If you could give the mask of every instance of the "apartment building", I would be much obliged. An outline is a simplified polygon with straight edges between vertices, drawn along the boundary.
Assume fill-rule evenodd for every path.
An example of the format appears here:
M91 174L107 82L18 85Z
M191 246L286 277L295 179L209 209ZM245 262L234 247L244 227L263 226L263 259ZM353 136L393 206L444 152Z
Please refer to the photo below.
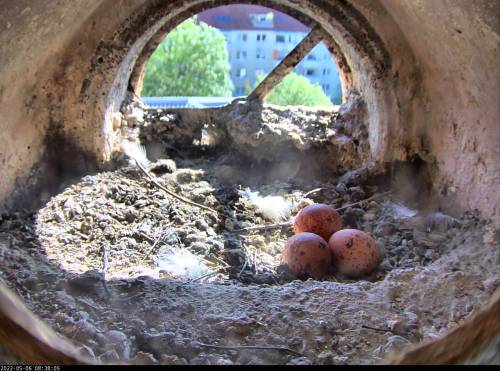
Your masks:
M255 85L257 75L266 75L307 35L310 29L295 19L281 12L268 8L255 5L237 4L218 7L203 12L198 15L198 20L218 29L223 33L227 41L231 71L231 76L234 86L233 96L240 96L247 95L249 89ZM340 81L337 67L330 53L324 44L320 42L295 69L295 72L304 76L312 83L320 85L327 96L335 103L340 103L341 95Z

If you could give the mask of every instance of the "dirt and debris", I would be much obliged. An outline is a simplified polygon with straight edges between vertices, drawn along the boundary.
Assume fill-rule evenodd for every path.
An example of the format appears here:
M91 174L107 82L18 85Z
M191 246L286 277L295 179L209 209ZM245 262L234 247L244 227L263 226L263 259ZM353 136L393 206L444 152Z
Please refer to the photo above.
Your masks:
M238 154L244 177L253 179L255 184L269 183L271 179L290 179L300 175L313 177L318 174L329 175L341 175L350 170L362 169L370 160L368 134L365 123L366 111L364 101L354 93L348 103L339 108L325 109L313 109L305 107L283 107L236 102L226 107L200 110L144 110L136 103L125 108L121 135L139 139L145 145L149 159L154 160L168 158L173 155L177 157L179 149L192 147L193 142L200 144L200 153L225 150L232 156ZM236 174L222 174L226 171L222 165L219 170L220 179L227 175L229 183L238 183L232 177Z
M379 176L365 170L339 171L343 166L335 166L315 177L280 174L268 171L269 162L247 161L251 153L246 145L235 145L241 152L194 141L192 137L185 147L163 148L168 157L152 159L149 169L163 186L193 201L215 209L215 213L181 202L156 187L136 166L126 165L116 170L85 177L54 197L38 211L20 211L0 216L0 280L20 294L31 310L80 347L83 354L104 363L165 364L326 364L371 364L379 362L389 351L400 349L409 343L436 337L465 320L500 284L498 244L499 232L473 212L454 218L439 212L425 213L377 180ZM246 195L281 197L290 207L290 214L282 216L288 222L300 208L312 202L329 204L342 209L343 228L356 228L371 233L384 250L383 260L374 274L359 280L349 280L331 275L322 281L294 279L281 263L281 252L292 232L289 225L264 229L251 228L271 224ZM157 145L166 137L156 137ZM149 152L152 142L145 142Z

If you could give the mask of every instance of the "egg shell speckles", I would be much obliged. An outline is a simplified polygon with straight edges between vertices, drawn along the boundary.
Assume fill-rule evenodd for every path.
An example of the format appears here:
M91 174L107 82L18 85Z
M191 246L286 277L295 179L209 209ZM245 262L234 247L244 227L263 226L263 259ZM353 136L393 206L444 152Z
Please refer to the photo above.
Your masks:
M354 278L359 278L367 275L373 271L379 264L381 256L381 250L379 246L373 238L369 234L359 230L353 229L344 229L333 234L329 240L329 245L332 252L333 265L336 270L347 277Z
M303 232L293 236L288 240L282 256L283 261L288 267L291 273L300 279L312 278L316 279L320 279L328 273L331 267L331 262L332 256L327 242L319 236L312 233Z
M338 212L331 206L323 204L314 204L306 207L299 211L294 220L294 233L308 232L316 234L320 236L327 241L328 241L331 235L342 228L342 219Z

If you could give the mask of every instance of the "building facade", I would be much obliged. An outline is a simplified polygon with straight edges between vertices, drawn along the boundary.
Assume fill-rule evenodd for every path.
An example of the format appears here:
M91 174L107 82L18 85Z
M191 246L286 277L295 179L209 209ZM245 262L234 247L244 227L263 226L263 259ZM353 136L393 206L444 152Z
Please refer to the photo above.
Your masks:
M290 16L272 9L255 5L237 4L217 7L198 14L198 20L218 29L223 33L226 38L231 68L231 77L234 85L233 96L245 96L252 90L256 83L257 75L266 75L309 33L310 29ZM337 66L324 43L320 43L305 57L295 69L295 72L306 77L311 83L319 85L334 104L340 104L342 95Z

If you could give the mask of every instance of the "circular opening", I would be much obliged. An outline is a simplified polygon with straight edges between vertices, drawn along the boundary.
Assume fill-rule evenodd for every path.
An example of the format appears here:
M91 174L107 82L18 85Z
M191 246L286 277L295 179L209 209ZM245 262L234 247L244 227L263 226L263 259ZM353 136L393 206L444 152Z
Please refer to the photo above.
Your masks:
M169 108L181 106L183 98L189 101L189 107L207 107L227 103L231 97L241 97L249 95L267 76L281 64L285 64L284 57L290 58L289 54L303 42L311 29L292 17L272 9L256 5L234 4L206 10L183 22L168 34L158 46L147 63L143 80L138 85L143 87L141 95L147 104L156 108ZM284 106L289 105L326 106L339 105L342 101L342 89L337 66L325 44L319 39L308 47L308 52L303 52L297 59L298 64L294 68L265 98L266 102ZM228 98L223 100L217 97ZM197 97L208 97L203 99Z

